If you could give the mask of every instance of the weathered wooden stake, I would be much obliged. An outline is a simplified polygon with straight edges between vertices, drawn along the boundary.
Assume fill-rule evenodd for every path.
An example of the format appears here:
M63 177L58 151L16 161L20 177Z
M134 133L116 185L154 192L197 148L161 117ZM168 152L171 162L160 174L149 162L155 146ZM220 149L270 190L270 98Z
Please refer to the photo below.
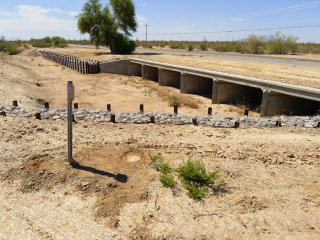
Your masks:
M144 113L144 105L142 104L140 104L140 112L143 113Z
M115 123L115 115L113 113L110 117L110 122Z
M45 108L48 109L49 109L49 102L45 102L44 105Z
M235 129L239 128L240 124L239 120L238 122L237 120L235 123Z
M249 109L245 109L244 114L244 115L248 116L249 114Z
M18 106L18 101L16 100L13 101L13 106L19 107Z
M318 122L317 127L320 128L320 122Z
M208 115L212 115L212 108L210 106L208 109Z
M0 112L0 116L4 116L5 117L6 115L5 111L1 111L3 112Z
M178 114L178 105L174 105L174 114Z
M155 123L155 119L154 116L150 116L150 123Z
M197 125L197 118L193 118L192 120L192 124L195 125Z
M40 113L36 113L35 115L36 119L41 120L41 116Z
M74 108L77 109L78 109L78 103L74 103Z
M276 127L281 127L281 121L276 121Z
M75 119L75 115L73 113L72 115L72 122L76 122Z
M111 111L111 104L107 104L107 110L110 111Z

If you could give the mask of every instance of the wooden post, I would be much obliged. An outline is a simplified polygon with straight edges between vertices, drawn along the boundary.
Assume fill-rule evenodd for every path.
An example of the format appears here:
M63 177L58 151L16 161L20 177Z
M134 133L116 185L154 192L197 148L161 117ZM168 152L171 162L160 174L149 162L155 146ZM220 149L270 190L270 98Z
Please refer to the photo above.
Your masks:
M78 103L74 103L74 109L78 109Z
M195 125L197 125L197 118L193 118L192 120L192 124Z
M281 121L276 121L276 127L281 127Z
M178 105L174 105L174 114L178 114Z
M41 120L41 116L40 113L36 113L35 115L36 119Z
M4 116L5 117L6 115L5 111L1 111L3 112L0 112L0 116Z
M13 106L19 107L18 106L18 101L16 100L13 101Z
M113 113L110 117L110 122L115 123L115 115Z
M150 116L150 123L155 123L155 121L154 116Z
M240 124L239 120L238 122L237 120L235 123L235 129L239 128Z
M212 115L212 108L210 106L208 109L208 115Z
M45 102L44 105L45 108L48 109L49 109L49 102Z
M107 110L110 111L111 111L111 104L107 104Z
M144 105L142 104L140 104L140 112L143 113L144 113Z
M244 115L248 116L249 115L249 111L250 110L246 109L245 108Z

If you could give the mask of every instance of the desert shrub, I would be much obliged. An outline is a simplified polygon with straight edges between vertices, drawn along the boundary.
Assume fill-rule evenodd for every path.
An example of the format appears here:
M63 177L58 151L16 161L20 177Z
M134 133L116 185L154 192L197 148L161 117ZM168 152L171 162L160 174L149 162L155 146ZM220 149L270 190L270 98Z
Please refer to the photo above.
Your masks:
M31 38L29 41L30 44L34 47L43 48L50 47L52 46L51 39L51 38L47 36L47 37L40 39L35 39Z
M67 42L66 39L63 38L58 36L55 36L51 38L51 41L54 47L56 47L63 48L67 46Z
M298 45L296 41L299 39L296 37L290 36L292 35L287 36L283 34L280 33L282 32L277 32L277 33L269 37L273 38L271 39L273 40L269 42L270 49L270 53L275 54L286 54L290 52L292 53L296 53L298 49Z
M175 42L170 42L169 47L172 49L179 49L179 44Z
M199 49L203 51L207 51L208 49L207 44L206 43L202 43L201 45L200 43Z
M19 48L21 41L20 42L18 41L12 42L6 41L4 36L1 36L0 41L0 52L5 52L9 54L10 55L14 55L19 53L22 51Z
M258 36L254 34L250 34L248 40L248 49L249 53L258 54L260 54L264 53L265 41L265 37L263 36Z
M20 53L21 51L19 48L19 46L12 44L8 44L7 47L6 52L10 55L14 55Z
M193 51L194 49L195 48L191 45L188 46L188 51Z
M169 102L170 106L179 105L180 105L179 98L178 96L174 95L168 95Z
M178 173L183 182L183 187L189 191L190 198L191 197L196 199L200 199L204 197L207 190L207 186L208 186L215 183L219 176L218 175L220 169L217 170L211 173L207 173L204 164L201 160L192 161L190 157L187 162L187 163L181 165L178 169Z

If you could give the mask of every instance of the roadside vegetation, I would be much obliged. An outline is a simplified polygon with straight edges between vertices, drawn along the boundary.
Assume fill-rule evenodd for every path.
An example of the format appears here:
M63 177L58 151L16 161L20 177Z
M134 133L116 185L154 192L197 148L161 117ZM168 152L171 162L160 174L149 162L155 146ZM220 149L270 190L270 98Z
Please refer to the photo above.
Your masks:
M3 36L1 36L0 39L0 52L6 53L10 55L14 55L19 53L24 49L29 47L26 41L17 40L11 41L5 40L7 39Z
M29 42L33 47L42 48L52 47L57 47L62 48L67 47L67 43L66 39L63 38L58 36L55 36L51 38L48 36L46 37L41 39L37 39L31 38L29 41Z
M161 182L163 187L167 187L172 189L177 188L179 184L188 191L189 197L199 200L206 196L206 194L209 188L210 188L215 192L222 188L223 182L218 174L221 169L218 169L212 173L208 173L206 169L204 164L201 159L193 160L190 158L176 169L169 165L169 163L165 163L162 155L158 155L152 156L150 153L149 155L151 162L150 164L154 169L160 173L159 177L159 181Z

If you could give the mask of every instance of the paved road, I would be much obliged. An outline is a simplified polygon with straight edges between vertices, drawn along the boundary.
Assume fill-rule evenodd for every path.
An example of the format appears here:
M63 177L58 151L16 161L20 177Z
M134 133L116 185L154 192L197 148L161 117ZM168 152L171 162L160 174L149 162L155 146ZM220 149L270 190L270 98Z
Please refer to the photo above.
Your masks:
M164 54L181 55L185 55L200 56L212 58L232 60L239 61L244 61L262 63L285 65L300 67L316 68L320 69L320 60L316 60L300 58L294 58L277 56L255 55L240 54L220 53L202 52L188 51L166 50L150 49L139 48L135 50L138 52L148 54ZM84 45L79 45L69 44L70 47L79 47L94 48L94 46ZM104 46L100 48L105 48Z

